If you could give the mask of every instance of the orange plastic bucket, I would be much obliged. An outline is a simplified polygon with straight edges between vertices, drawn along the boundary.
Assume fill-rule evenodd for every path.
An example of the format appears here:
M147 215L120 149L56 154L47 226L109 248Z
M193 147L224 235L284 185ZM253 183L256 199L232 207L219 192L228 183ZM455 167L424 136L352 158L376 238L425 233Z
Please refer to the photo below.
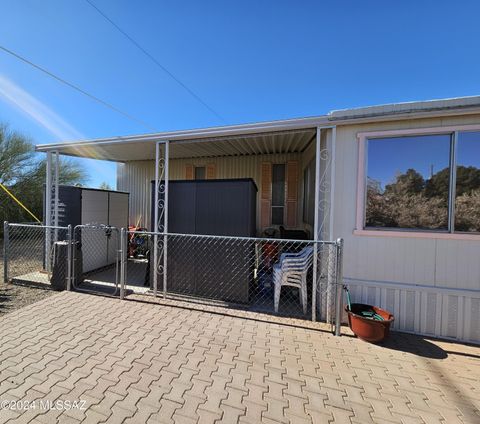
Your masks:
M354 334L361 339L369 342L376 343L380 342L386 338L389 335L390 327L394 320L394 316L389 312L380 308L370 305L355 303L351 303L351 310L346 307L345 309L348 315L349 326ZM381 316L384 320L377 320L373 318L364 317L360 314L364 311L372 312Z

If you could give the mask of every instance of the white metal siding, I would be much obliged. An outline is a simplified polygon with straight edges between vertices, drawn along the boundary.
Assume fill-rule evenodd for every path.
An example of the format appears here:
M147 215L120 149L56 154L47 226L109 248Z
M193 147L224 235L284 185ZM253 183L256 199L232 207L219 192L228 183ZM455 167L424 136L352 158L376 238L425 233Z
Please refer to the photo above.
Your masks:
M334 237L345 238L344 273L352 288L352 299L361 302L371 301L393 312L397 316L394 328L412 332L480 343L480 241L432 239L364 236L352 235L355 228L358 154L357 132L473 124L480 124L480 116L466 116L457 118L416 120L338 127L337 132L336 155Z
M151 187L150 182L155 179L154 162L150 161L134 161L136 162L120 163L117 166L117 190L130 193L129 206L129 225L149 226L150 222L151 198Z
M346 278L354 302L375 304L393 313L396 318L392 329L413 333L454 339L476 343L480 343L480 291L455 290L424 286L404 285L397 283L364 281Z

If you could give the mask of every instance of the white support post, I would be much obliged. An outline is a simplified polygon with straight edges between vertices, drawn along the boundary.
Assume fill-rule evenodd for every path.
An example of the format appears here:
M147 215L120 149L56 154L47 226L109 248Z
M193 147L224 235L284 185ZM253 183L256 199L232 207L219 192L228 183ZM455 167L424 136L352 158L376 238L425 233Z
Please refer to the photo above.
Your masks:
M45 211L45 224L47 227L45 231L45 263L46 269L49 273L51 270L50 252L51 250L51 230L50 228L52 224L51 220L52 216L52 152L47 152L46 171L45 201L46 210Z
M164 162L164 188L165 186L164 195L164 225L163 232L164 230L163 253L163 296L166 300L167 292L167 251L168 239L167 241L168 233L168 213L169 191L169 140L165 141Z
M154 296L157 296L158 282L158 234L157 236L158 228L159 210L158 198L160 181L159 180L159 163L160 159L159 142L156 142L155 153L155 182L154 205L154 228L151 230L154 231L154 248L153 263L150 265L153 266L153 286Z
M319 229L319 211L320 189L320 153L321 129L317 126L316 135L316 146L315 169L315 198L314 202L315 206L314 211L314 245L313 268L312 298L312 321L316 321L316 308L318 276L317 277L318 269L318 251Z
M334 184L335 162L336 134L336 128L335 126L331 128L330 141L327 137L326 144L327 153L324 177L328 179L329 194L328 199L328 231L324 231L324 237L329 240L333 240L333 232L334 210L333 204L334 200ZM332 306L334 302L333 292L336 287L334 284L336 261L336 254L330 250L327 260L327 274L326 313L325 320L329 323L333 322Z
M334 199L335 181L336 143L336 126L332 128L330 148L331 153L330 166L330 180L329 213L329 232L328 239L333 241L334 223Z
M55 153L55 157L54 180L54 220L53 225L58 228L59 206L59 174L60 170L59 157L59 153L57 150ZM58 230L59 229L55 228L54 233L54 242L58 241Z

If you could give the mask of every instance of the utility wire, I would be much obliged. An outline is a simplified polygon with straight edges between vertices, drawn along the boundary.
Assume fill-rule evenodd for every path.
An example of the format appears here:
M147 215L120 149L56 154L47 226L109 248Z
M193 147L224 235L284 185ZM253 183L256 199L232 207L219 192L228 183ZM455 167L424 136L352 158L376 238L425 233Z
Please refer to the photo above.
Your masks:
M39 223L41 224L42 222L25 206L13 193L8 190L6 186L1 183L0 184L0 188L4 190L7 194L9 196L22 208Z
M90 0L84 0L92 7L105 19L113 26L123 35L136 47L143 53L155 64L176 82L183 88L193 97L205 107L213 114L223 122L225 122L224 118L211 107L185 84L163 65L134 39L110 18Z
M69 82L62 78L56 75L44 68L34 63L11 50L1 45L0 44L0 49L23 62L33 67L42 72L61 83L77 91L98 103L131 120L143 126L151 131L156 131L154 128L145 122L121 110L109 103L91 94L74 84Z

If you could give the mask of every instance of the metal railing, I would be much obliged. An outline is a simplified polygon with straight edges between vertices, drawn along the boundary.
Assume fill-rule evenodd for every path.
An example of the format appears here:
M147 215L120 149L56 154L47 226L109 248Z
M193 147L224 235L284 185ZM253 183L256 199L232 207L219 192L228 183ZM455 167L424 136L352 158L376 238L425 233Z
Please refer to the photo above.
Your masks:
M38 278L48 284L58 283L54 276L65 276L64 288L99 292L123 298L131 292L148 293L170 299L243 310L294 318L320 320L335 326L335 334L339 334L342 315L342 276L343 240L331 241L298 240L244 237L163 233L132 231L105 226L54 227L4 223L4 281L34 280ZM64 244L71 247L62 251Z

